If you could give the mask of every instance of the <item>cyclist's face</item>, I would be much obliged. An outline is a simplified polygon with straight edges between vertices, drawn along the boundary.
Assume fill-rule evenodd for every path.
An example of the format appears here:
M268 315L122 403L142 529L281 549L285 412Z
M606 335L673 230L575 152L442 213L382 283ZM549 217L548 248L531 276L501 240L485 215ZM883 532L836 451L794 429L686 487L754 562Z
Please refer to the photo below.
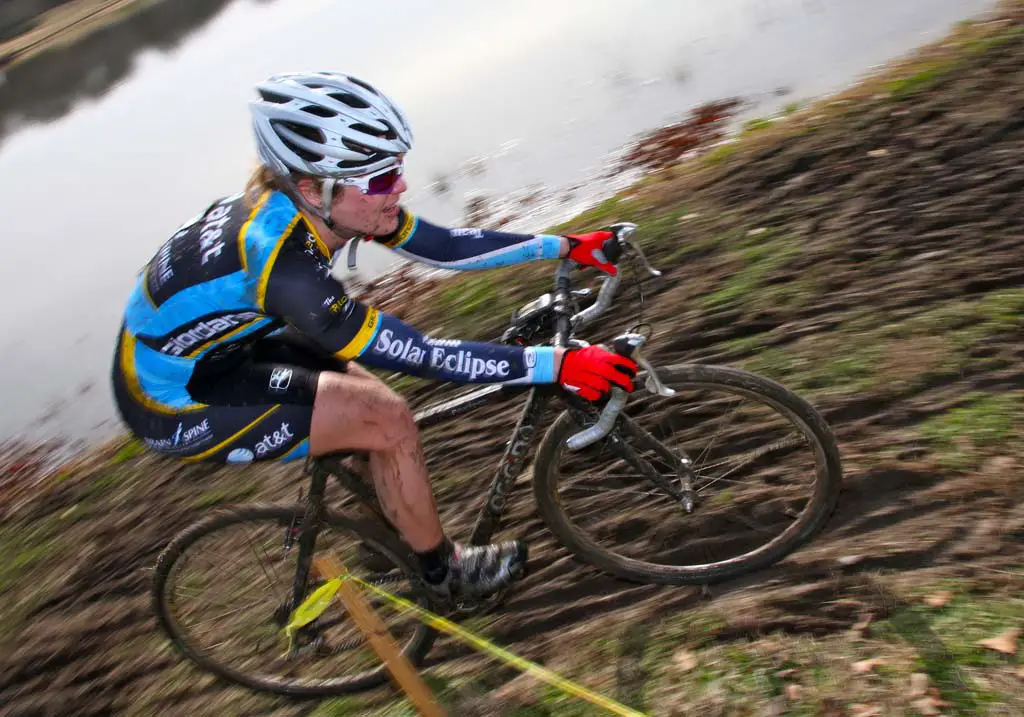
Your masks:
M346 229L358 234L381 236L396 231L398 224L398 204L402 195L408 188L404 176L398 178L390 194L363 194L358 187L344 185L336 194L333 202L331 215L337 227Z

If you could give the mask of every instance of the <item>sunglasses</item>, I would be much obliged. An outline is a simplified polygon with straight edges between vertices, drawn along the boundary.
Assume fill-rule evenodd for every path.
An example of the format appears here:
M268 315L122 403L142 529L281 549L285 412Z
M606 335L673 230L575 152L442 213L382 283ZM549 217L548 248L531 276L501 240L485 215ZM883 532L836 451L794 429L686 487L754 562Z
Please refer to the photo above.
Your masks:
M371 174L337 180L340 184L357 187L365 195L383 195L392 193L403 173L403 166L400 162Z

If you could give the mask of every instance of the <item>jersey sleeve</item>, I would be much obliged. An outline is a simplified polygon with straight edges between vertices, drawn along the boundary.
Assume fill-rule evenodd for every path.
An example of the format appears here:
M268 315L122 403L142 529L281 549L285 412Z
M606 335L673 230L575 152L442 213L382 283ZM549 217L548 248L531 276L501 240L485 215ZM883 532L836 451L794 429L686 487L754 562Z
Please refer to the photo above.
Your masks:
M556 235L530 235L469 228L443 228L430 223L408 212L403 207L400 211L398 229L390 235L374 239L406 258L443 269L458 270L488 269L533 261L559 258L563 238Z
M342 284L332 276L326 258L295 243L282 248L270 269L263 309L269 314L282 318L329 353L346 360L357 360L366 365L430 379L463 383L539 384L555 382L555 350L550 347L521 347L427 337L399 319L348 297Z

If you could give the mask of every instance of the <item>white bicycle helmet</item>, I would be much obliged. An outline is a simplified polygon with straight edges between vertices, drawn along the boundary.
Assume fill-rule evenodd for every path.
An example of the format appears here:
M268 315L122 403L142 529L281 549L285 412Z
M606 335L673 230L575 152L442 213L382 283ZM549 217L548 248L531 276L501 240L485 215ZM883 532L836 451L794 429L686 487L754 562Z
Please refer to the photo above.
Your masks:
M258 152L263 164L282 177L293 171L326 179L338 179L367 174L394 163L396 155L408 152L412 145L412 133L404 114L392 100L368 83L346 74L329 72L275 74L257 86L259 98L250 102Z

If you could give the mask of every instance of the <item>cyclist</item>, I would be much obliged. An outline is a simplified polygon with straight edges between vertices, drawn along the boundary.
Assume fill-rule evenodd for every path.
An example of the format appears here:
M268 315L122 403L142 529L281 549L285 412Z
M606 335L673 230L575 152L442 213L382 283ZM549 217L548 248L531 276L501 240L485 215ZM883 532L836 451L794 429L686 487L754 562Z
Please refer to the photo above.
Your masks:
M609 231L569 236L516 234L474 229L444 229L415 216L398 203L406 188L402 160L412 145L412 132L399 106L369 83L341 73L278 74L259 84L250 108L260 163L245 192L217 200L177 231L141 271L125 311L112 372L114 396L124 423L152 449L190 461L290 460L342 450L365 452L377 495L389 519L416 553L426 584L442 595L485 596L510 582L524 567L528 550L520 540L484 546L460 546L447 539L440 524L413 415L403 400L360 364L433 379L463 383L558 384L588 400L600 400L616 385L631 392L637 364L595 345L582 348L523 347L430 338L406 323L346 296L344 286L331 275L330 258L350 241L373 240L410 259L446 269L470 270L562 257L612 273L617 271L600 251Z

